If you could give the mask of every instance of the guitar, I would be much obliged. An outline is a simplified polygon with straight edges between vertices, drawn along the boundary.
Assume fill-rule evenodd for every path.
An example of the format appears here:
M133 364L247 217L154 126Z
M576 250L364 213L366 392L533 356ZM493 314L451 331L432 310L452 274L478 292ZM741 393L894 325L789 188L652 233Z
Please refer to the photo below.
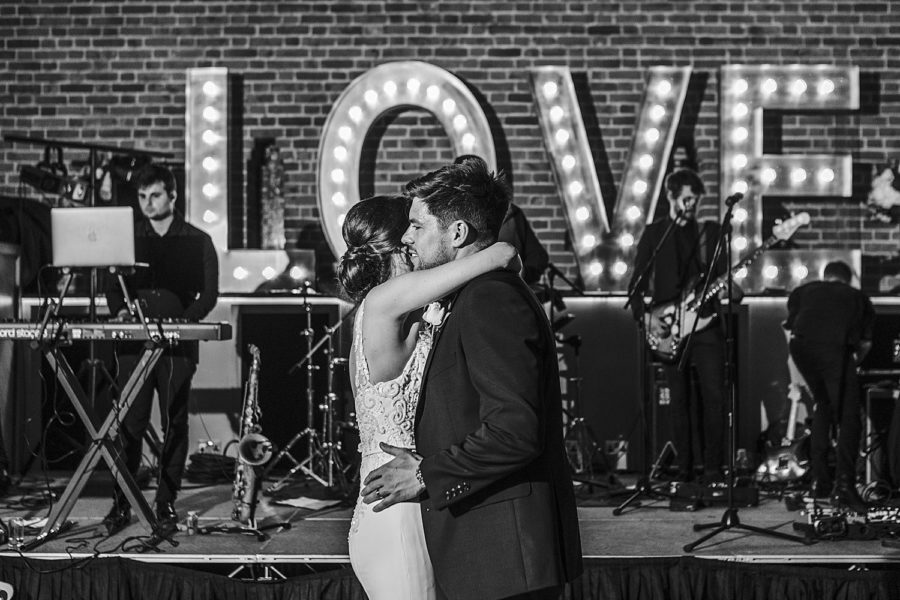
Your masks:
M682 348L683 336L693 331L701 331L709 327L717 315L712 310L708 316L699 315L700 308L719 295L727 284L727 273L712 281L704 293L701 286L688 286L686 293L677 300L659 305L646 314L645 330L647 343L652 353L661 361L671 363L678 361ZM732 274L752 263L767 250L776 243L790 239L799 228L810 223L809 213L804 212L793 216L774 226L772 235L761 245L731 268ZM651 331L650 322L654 316L666 326L662 334L655 334Z
M802 395L800 389L806 385L789 355L788 363L792 381L789 385L788 397L792 403L786 433L779 446L771 448L767 451L765 460L759 466L756 473L756 480L762 482L778 482L785 483L800 480L809 471L808 440L808 432L795 439L797 411Z

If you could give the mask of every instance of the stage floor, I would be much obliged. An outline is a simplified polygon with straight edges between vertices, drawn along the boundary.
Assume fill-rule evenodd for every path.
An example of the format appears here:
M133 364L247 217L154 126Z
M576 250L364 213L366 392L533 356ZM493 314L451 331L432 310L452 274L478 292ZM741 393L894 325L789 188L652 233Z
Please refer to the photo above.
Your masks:
M285 521L291 527L272 529L266 541L241 533L217 533L190 535L181 527L174 537L177 547L163 540L154 551L139 552L140 538L149 536L137 520L114 536L107 536L100 522L112 504L107 493L109 474L97 473L76 503L68 519L73 522L72 528L26 552L26 556L46 559L87 557L98 553L103 556L125 556L142 561L179 564L271 564L344 565L349 562L347 536L352 510L334 491L315 483L293 480L278 493L278 498L320 500L334 505L314 510L277 504L274 498L261 494L258 512L262 524ZM687 553L682 548L705 533L692 530L695 524L719 523L725 514L724 506L712 506L693 511L670 511L668 501L643 498L616 517L612 509L628 497L627 488L577 487L583 551L586 558L632 558L692 556L719 560L766 563L839 564L900 563L900 550L884 547L879 540L855 541L819 541L810 546L732 527ZM230 517L232 507L230 482L205 486L186 484L175 507L182 518L190 511L197 511L201 528L218 525L235 526ZM68 479L64 472L49 479L27 477L6 498L0 516L5 522L13 516L36 520L49 514L46 501L48 488L58 497ZM789 511L779 498L761 496L759 506L738 508L737 516L743 524L795 535L792 524L807 520L800 511ZM0 556L19 554L4 548ZM143 491L151 502L154 489ZM626 486L629 478L626 474L621 479Z

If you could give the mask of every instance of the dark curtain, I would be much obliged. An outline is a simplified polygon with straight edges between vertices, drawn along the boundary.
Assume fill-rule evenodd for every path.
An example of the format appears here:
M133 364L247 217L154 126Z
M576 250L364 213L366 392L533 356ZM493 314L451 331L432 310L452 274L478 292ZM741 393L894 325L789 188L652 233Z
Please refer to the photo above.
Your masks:
M779 600L885 600L900 598L900 567L892 565L874 565L878 570L850 570L850 566L834 567L727 562L689 557L676 558L594 559L587 561L585 574L566 591L566 600ZM367 600L349 567L271 582L250 582L182 567L118 558L95 559L87 562L38 560L11 557L0 559L0 581L12 584L15 600L59 599L86 600L116 599L196 600Z

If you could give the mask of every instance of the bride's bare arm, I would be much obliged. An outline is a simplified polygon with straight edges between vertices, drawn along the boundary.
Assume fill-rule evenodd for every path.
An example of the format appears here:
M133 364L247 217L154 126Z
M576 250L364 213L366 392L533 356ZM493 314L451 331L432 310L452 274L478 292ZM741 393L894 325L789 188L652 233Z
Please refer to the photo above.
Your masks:
M441 298L472 279L487 272L506 267L518 269L520 265L515 247L505 242L498 242L485 249L469 256L432 268L414 271L393 278L372 289L367 296L366 301L370 311L375 311L387 317L400 318L430 302Z

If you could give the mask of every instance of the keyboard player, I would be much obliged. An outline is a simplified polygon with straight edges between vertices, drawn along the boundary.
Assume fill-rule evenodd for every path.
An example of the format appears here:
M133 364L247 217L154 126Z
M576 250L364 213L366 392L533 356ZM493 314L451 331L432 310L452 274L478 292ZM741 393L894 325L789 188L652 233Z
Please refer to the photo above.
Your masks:
M218 295L218 259L210 236L187 222L175 208L176 192L174 175L167 168L152 163L137 172L135 178L141 215L135 225L135 261L148 265L125 277L130 297L140 304L146 318L168 318L200 321L208 315L215 305ZM149 423L154 392L158 394L163 432L163 445L159 460L159 478L155 501L155 511L163 536L174 531L178 518L174 505L180 487L188 451L188 401L199 354L198 341L187 341L168 348L157 363L124 418L120 438L128 470L134 477L140 465L143 437ZM131 508L121 490L115 488L112 508L103 520L111 534L128 525L131 519ZM141 346L139 342L117 344L118 364L117 382L121 388L138 362ZM106 294L110 312L116 319L131 320L135 308L127 306L123 292L116 286L110 286Z

